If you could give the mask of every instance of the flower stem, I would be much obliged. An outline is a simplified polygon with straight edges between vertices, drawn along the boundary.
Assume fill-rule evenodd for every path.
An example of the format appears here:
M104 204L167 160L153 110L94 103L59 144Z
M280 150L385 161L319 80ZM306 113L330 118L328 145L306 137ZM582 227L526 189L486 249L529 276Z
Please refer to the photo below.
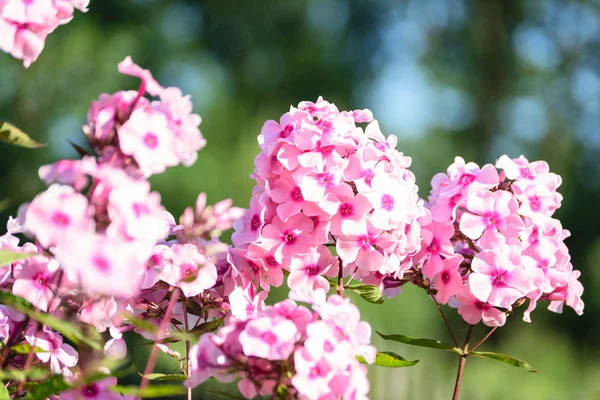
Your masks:
M460 387L462 381L464 369L466 361L468 354L469 345L473 327L470 324L466 335L464 344L463 349L463 353L460 357L455 385L452 400L458 400L459 393Z
M183 311L184 327L186 334L189 332L188 319L187 310L187 306L185 297L182 292L181 296L183 297L182 307ZM186 366L185 373L189 378L190 374L190 361L189 357L190 351L190 341L186 339L185 343L186 349ZM192 400L192 388L188 386L187 391L187 396L188 400Z
M493 328L470 350L473 351L474 351L486 341L495 331L498 327L497 326Z
M452 338L454 344L458 349L459 345L448 321L446 318L441 306L437 300L436 300L434 295L430 295L430 296L433 300L434 301L441 316Z
M162 341L162 337L171 318L174 308L176 304L179 299L179 289L177 288L172 294L168 305L163 318L161 322L157 336L157 339L154 344L151 353L144 371L144 375L141 381L140 385L140 389L143 389L148 386L149 382L148 375L152 373L156 364L160 349L159 350L158 343Z
M343 270L343 263L342 259L338 256L339 262L338 281L338 285L337 290L338 294L342 297L344 296L344 289Z

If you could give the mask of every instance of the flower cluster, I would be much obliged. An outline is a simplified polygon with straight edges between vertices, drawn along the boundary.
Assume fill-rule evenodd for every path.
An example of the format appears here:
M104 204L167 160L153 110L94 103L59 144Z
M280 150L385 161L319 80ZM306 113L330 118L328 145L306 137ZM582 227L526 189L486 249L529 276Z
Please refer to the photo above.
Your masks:
M88 124L84 127L84 131L91 145L100 156L100 162L141 173L145 177L165 171L167 167L183 164L190 167L196 160L198 151L205 146L205 141L199 130L201 116L192 113L192 104L189 96L184 96L180 89L173 87L163 88L153 77L150 71L142 69L128 57L118 67L121 73L140 78L142 82L138 91L122 91L112 94L102 94L97 101L93 102L88 114ZM145 93L158 99L151 101L144 97Z
M489 164L481 167L457 157L446 173L440 173L434 177L428 206L431 212L431 222L423 227L422 250L413 260L421 266L420 271L430 285L437 301L458 307L458 311L468 323L475 324L481 321L488 326L502 326L505 322L507 313L528 299L530 303L523 320L530 321L530 313L535 309L537 301L550 301L549 310L560 312L565 303L581 315L584 305L580 298L584 288L578 281L579 271L573 270L568 250L563 241L570 235L552 215L560 207L562 196L556 191L561 183L561 177L549 171L548 164L542 161L530 162L522 156L515 160L503 155L495 165Z
M185 385L193 387L212 377L220 381L231 381L236 373L241 377L237 386L244 397L249 398L285 392L298 399L366 399L369 389L365 367L359 363L356 356L361 356L371 364L375 359L376 350L370 343L371 329L369 324L360 320L359 310L346 299L333 294L325 301L325 291L317 290L311 294L313 312L289 299L271 306L264 306L263 299L260 294L255 296L250 285L247 289L237 288L230 295L232 314L226 325L215 334L205 334L190 352L191 372Z
M47 36L60 26L69 22L73 17L75 8L85 13L90 0L0 0L0 49L18 59L22 59L25 67L29 67L40 55L44 47Z
M172 215L166 211L157 192L152 192L146 176L179 162L192 163L204 142L197 128L201 118L191 113L191 102L176 88L161 88L148 71L141 69L128 58L120 65L120 70L143 79L138 92L122 92L92 105L89 123L84 130L98 156L87 155L79 160L63 160L40 168L39 176L49 187L30 202L20 207L18 218L9 220L6 234L0 237L0 250L24 254L23 259L0 267L0 288L27 300L43 312L110 335L104 347L106 357L122 359L128 351L122 334L131 330L151 340L164 339L184 330L191 330L229 314L228 294L234 289L227 245L219 242L218 235L232 227L233 220L243 215L243 210L231 206L231 200L225 200L213 206L206 206L206 195L201 194L196 203L196 211L187 208L178 226ZM72 378L75 388L62 394L60 398L127 398L106 390L115 383L110 379L88 383L81 372L97 369L92 359L83 358L56 332L7 307L0 306L0 337L7 349L24 344L41 350L27 356L11 351L1 353L1 364L15 368L44 367L52 373ZM164 120L166 128L154 142L159 153L141 152L136 137L144 129L148 136L157 125L151 121L154 117ZM159 345L160 350L184 363L180 355L164 345ZM21 243L15 235L21 233L33 238L35 243ZM159 96L161 101L151 102L142 97L146 92ZM116 99L128 97L128 103L119 103ZM148 125L139 127L133 119ZM77 384L79 375L84 380L82 385ZM129 153L127 145L136 150Z
M396 150L397 137L384 137L370 111L340 112L335 105L320 98L316 103L303 102L282 116L279 122L267 120L258 139L261 150L255 161L256 168L252 176L257 181L249 207L245 215L234 223L233 244L242 285L251 282L268 290L269 285L279 286L282 281L282 269L290 271L289 287L293 289L316 288L330 289L326 276L353 277L378 286L386 277L400 278L412 266L410 258L420 250L420 217L427 213L418 197L414 176L408 169L412 160ZM327 246L334 247L340 260L332 256ZM369 123L363 131L359 123Z

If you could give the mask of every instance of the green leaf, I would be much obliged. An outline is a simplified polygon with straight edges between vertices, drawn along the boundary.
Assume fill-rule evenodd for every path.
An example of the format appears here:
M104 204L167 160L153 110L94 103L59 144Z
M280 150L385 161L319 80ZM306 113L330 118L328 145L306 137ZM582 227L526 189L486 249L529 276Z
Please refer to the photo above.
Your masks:
M25 314L30 318L43 324L48 326L76 344L82 343L94 349L102 351L103 347L100 336L96 330L90 327L84 334L78 327L67 321L55 317L36 308L26 300L11 293L4 291L0 291L0 304L4 304L21 313Z
M217 391L211 390L205 390L205 393L214 395L221 398L235 400L244 400L244 398L239 396L234 395L224 392Z
M5 384L0 384L0 400L10 400L10 395L9 390L3 385Z
M376 331L381 338L388 340L398 342L415 346L425 347L444 350L454 352L462 355L462 350L445 343L441 342L437 340L422 338L417 338L398 334L386 335Z
M6 122L0 121L0 141L6 142L17 146L29 148L38 148L46 146L46 144L42 144L35 141L25 133L13 125Z
M31 367L26 371L19 369L20 370L12 369L4 369L0 370L0 381L6 381L15 380L19 381L36 380L41 380L47 378L49 374L47 370L37 367Z
M153 373L146 375L141 374L139 375L151 381L183 381L188 378L185 375L181 374L169 374L157 373Z
M382 292L377 286L364 284L358 284L356 285L350 285L345 289L351 290L357 293L361 297L367 301L374 304L383 304Z
M391 352L378 352L375 361L370 365L375 365L389 368L393 368L406 367L413 366L420 362L420 360L407 360L401 356L395 353ZM366 360L361 356L357 356L358 360L362 363L367 364Z
M158 335L159 328L155 325L147 321L133 316L129 314L125 314L124 317L125 322L136 327L136 328L150 332L154 335ZM198 338L190 332L186 332L170 331L168 337L164 337L161 343L165 344L188 340L192 341Z
M17 261L24 260L39 254L37 253L23 253L15 252L7 250L0 250L0 267L4 266L9 265Z
M189 333L199 336L209 332L213 332L219 328L223 322L224 321L224 317L222 318L216 319L201 324L195 328L189 331Z
M47 399L51 395L55 395L60 393L72 387L69 384L65 382L64 376L60 375L52 375L48 380L35 386L28 390L28 392L25 398L28 400L43 400Z
M472 351L474 352L469 352L469 356L473 355L478 357L485 358L502 362L506 363L515 367L522 368L530 372L535 373L540 373L536 369L526 362L507 355L491 352L486 352Z
M18 354L24 355L28 355L31 349L31 345L27 343L22 343L10 347L10 350L15 353ZM35 347L33 351L35 353L45 352L45 350L38 347Z
M126 395L137 396L143 398L155 398L177 396L187 393L187 389L181 385L163 385L149 386L141 390L138 386L121 386L117 385L109 388L111 391Z

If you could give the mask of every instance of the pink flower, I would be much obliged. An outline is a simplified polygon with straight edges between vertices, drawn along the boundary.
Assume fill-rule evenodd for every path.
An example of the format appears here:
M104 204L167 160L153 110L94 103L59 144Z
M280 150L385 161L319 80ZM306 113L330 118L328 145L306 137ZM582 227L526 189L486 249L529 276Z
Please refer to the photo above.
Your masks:
M472 294L468 283L462 287L462 289L456 296L456 298L460 304L458 308L458 312L468 324L474 325L483 320L483 323L488 326L503 326L506 321L506 314L485 301L481 301Z
M374 191L364 194L370 201L374 209L370 219L374 226L381 229L389 229L395 227L397 223L408 223L415 217L408 213L414 209L409 205L415 202L413 195L416 197L416 188L410 183L392 174L379 174L374 177L371 184Z
M23 59L23 64L27 68L35 61L43 50L46 37L56 29L59 25L67 23L72 17L74 9L66 0L3 0L0 4L0 49L19 59ZM83 5L84 1L79 0L77 6ZM77 7L82 11L88 11L83 7Z
M117 384L117 378L113 377L108 377L87 385L66 391L60 394L60 398L63 400L84 400L91 399L120 400L125 398L123 396L108 389Z
M60 160L58 162L40 167L38 173L41 179L48 185L56 183L64 185L72 186L76 191L81 192L88 184L88 178L81 170L81 160Z
M37 358L45 363L49 363L51 372L55 374L61 374L64 369L73 367L77 364L78 358L78 354L72 346L64 343L62 337L45 326L42 331L36 333L37 330L35 326L27 330L25 337L28 343L32 346L38 347L44 351L36 353Z
M207 253L192 244L175 244L162 254L165 266L160 278L171 285L180 287L186 297L191 297L203 292L204 290L212 288L215 284L217 279L217 271L215 265L209 261Z
M119 144L122 152L133 157L144 174L147 176L164 172L167 167L178 165L179 161L175 153L173 132L170 130L167 118L163 112L150 108L142 108L134 111L126 123L118 130L119 140Z
M467 204L468 211L463 214L460 221L460 229L466 236L472 239L477 239L486 231L494 232L499 231L508 238L516 238L519 234L519 229L523 227L523 222L517 214L518 208L518 203L511 193L503 190L499 190L493 193L486 191L478 191L468 197Z
M449 223L444 223L434 222L427 226L423 227L422 234L423 241L421 251L415 257L416 261L425 258L422 268L424 276L432 278L443 268L442 261L442 256L447 258L451 257L455 254L451 239L454 235L455 231L453 225ZM427 255L430 259L426 259Z
M266 207L260 201L258 197L253 197L250 202L250 208L245 212L244 216L240 217L234 221L233 226L235 231L232 235L232 241L234 245L239 246L243 244L258 240L263 226L265 222L265 215Z
M253 356L263 358L270 360L285 360L292 354L296 340L297 329L294 323L287 319L273 319L266 317L251 320L246 326L244 330L240 335L240 340L244 353L248 356Z
M309 218L301 214L289 218L287 222L283 222L277 217L274 218L271 224L264 226L262 234L264 243L271 248L275 248L275 260L281 264L288 265L293 257L307 253L312 243L311 233L313 229L313 223Z
M464 259L463 256L458 254L450 258L443 260L443 269L435 276L434 285L437 291L436 300L442 304L446 304L450 298L458 293L462 287L463 281L458 268Z
M213 376L221 382L227 382L233 380L233 375L226 374L226 368L230 365L230 361L214 342L214 335L211 333L201 335L199 342L191 348L189 355L190 365L190 374L188 378L183 384L187 387L194 387L199 385Z
M75 192L73 187L54 184L44 192L35 197L27 209L24 226L27 231L33 233L41 245L46 248L56 246L66 233L78 233L85 234L93 230L94 222L91 216L88 201L84 195Z
M294 364L296 373L292 378L292 383L299 392L308 399L319 399L324 398L331 393L331 389L329 383L335 371L327 360L323 359L313 359L306 348L299 348L294 355Z
M484 302L488 302L495 306L511 309L512 304L520 298L525 296L535 288L524 267L514 263L513 259L509 256L510 248L503 244L494 250L485 250L477 254L474 258L471 265L472 272L469 276L469 282L471 291L476 298Z
M150 71L140 67L134 63L130 56L127 56L118 66L118 71L123 74L139 78L142 82L139 89L140 96L147 92L153 96L159 96L164 89L153 77Z
M379 235L383 230L374 227L367 218L358 221L348 220L342 224L342 235L337 239L336 248L339 257L347 264L354 262L360 268L369 271L375 271L383 267L385 263L385 258L383 254L375 248L379 241Z
M146 263L151 254L151 248L142 242L123 242L121 238L115 239L97 234L74 234L66 237L57 247L56 251L57 257L70 280L80 284L83 290L91 293L122 297L131 297L139 291L142 275L145 269Z
M59 267L59 263L54 259L50 259L46 256L41 255L32 257L16 264L13 273L15 280L12 290L14 294L24 298L43 311L49 311L52 301L55 297L53 293L55 287L58 282L54 282L55 273ZM57 307L55 302L52 307ZM57 302L60 300L56 298Z
M150 184L146 181L132 181L126 185L120 185L111 190L109 195L108 214L111 220L109 231L116 237L121 236L126 240L141 240L146 241L153 246L157 241L165 239L169 235L170 222L173 218L164 208L161 204L161 196L156 192L150 192Z
M314 289L321 288L328 291L330 286L328 281L323 275L333 276L334 273L337 273L338 262L337 258L333 257L330 252L326 247L322 246L316 246L311 248L306 256L297 257L293 257L290 268L290 274L288 278L288 284L290 289L294 290L299 287L305 286Z
M231 309L231 315L241 320L246 320L256 315L257 313L265 308L265 303L264 301L268 294L266 291L262 291L255 295L252 285L249 285L245 288L238 287L228 295Z
M93 147L101 153L103 152L103 146L112 142L117 133L117 124L122 124L127 115L132 111L134 107L143 107L148 103L145 99L139 101L137 91L120 91L111 95L107 94L101 94L97 100L92 102L87 115L87 125L83 127L83 132L91 143Z

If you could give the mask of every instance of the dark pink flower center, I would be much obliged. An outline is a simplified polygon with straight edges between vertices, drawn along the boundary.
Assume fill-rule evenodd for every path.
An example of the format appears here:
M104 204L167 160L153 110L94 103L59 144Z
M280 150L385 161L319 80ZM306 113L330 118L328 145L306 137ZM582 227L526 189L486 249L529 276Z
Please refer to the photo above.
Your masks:
M314 264L310 264L305 266L305 269L309 276L313 276L318 275L319 271L319 269L318 265Z
M368 186L371 186L371 182L374 176L374 171L370 169L366 169L366 170L361 171L361 177L364 178L365 182Z
M522 178L531 178L533 177L528 167L523 167L519 169L519 172Z
M334 349L334 347L330 341L326 340L324 343L324 348L325 352L332 352Z
M483 215L483 217L488 220L487 221L487 226L496 226L502 219L502 218L498 213L494 212L488 212Z
M542 202L540 198L536 196L532 196L528 198L530 204L530 208L534 211L540 211Z
M261 223L261 219L258 214L257 216L256 214L252 217L250 225L252 231L255 231L260 227Z
M471 183L475 180L475 176L473 175L468 174L464 174L460 179L459 181L461 185L467 185Z
M279 138L285 138L291 134L293 130L293 126L292 125L288 125L283 129L281 130L279 134Z
M107 273L110 269L110 264L108 260L103 256L102 255L98 255L93 258L92 262L95 268L102 272Z
M455 207L461 200L462 199L462 195L459 193L450 198L449 203L449 204L451 207Z
M366 234L367 235L362 235L358 237L359 246L360 245L362 246L360 247L366 248L370 247L373 243L373 239L370 235Z
M293 244L296 240L297 235L296 234L294 231L288 231L283 233L283 240L288 244Z
M265 260L269 267L278 267L279 265L279 263L275 260L274 256L270 255L268 256L267 256Z
M304 201L301 190L298 186L294 187L291 193L291 196L292 200L297 201Z
M144 215L146 215L150 213L148 206L142 203L134 202L132 206L132 208L133 212L136 217L136 218L140 218Z
M180 269L181 279L184 281L188 282L194 280L196 276L197 268L190 264L186 263L182 265L181 265Z
M85 396L83 397L93 398L97 398L95 397L99 394L99 390L97 386L98 385L92 384L83 388L82 393Z
M441 277L443 282L446 284L450 281L450 273L446 270L445 269L442 273Z
M322 186L328 188L330 187L333 180L333 175L330 173L323 173L318 175L318 179Z
M429 252L438 254L438 245L437 240L434 239L427 248Z
M339 207L338 211L340 215L344 218L348 218L354 214L352 204L348 203L341 203Z
M270 345L272 345L276 343L277 341L277 337L274 333L270 332L263 332L261 335L261 340Z
M144 136L143 141L146 146L151 149L155 149L158 145L158 137L154 134L149 132Z
M394 208L394 202L395 204L394 198L390 195L388 194L384 194L381 199L381 207L386 210L391 212Z
M69 216L64 213L60 211L56 211L53 215L51 219L54 224L61 227L65 227L69 225L70 224L70 220Z
M40 272L33 277L34 287L42 289L47 287L49 275L43 272Z
M482 302L478 300L475 303L475 307L480 310L484 310L488 307L486 307L486 303Z

